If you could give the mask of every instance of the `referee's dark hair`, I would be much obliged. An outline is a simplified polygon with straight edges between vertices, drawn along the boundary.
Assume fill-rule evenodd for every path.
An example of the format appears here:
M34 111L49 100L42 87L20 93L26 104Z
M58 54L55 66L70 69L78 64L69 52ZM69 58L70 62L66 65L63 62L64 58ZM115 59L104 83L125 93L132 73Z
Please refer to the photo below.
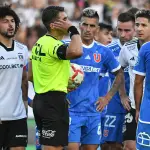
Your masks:
M11 5L0 5L0 19L2 19L6 17L7 16L12 16L14 18L15 24L15 33L16 33L18 29L20 24L20 20L18 16L15 12L15 11L11 9Z
M50 27L49 24L54 22L57 18L59 14L59 12L64 12L64 7L58 6L50 6L46 7L43 11L42 16L42 21L48 31L50 31Z

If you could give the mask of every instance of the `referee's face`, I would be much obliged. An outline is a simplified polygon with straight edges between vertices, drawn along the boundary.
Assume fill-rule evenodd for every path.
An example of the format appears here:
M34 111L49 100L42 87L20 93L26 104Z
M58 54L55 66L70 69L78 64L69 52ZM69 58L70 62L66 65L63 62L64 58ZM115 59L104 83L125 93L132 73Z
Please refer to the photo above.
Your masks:
M15 21L13 17L11 16L7 16L5 17L0 19L0 35L1 35L6 38L10 38L14 37L15 33Z

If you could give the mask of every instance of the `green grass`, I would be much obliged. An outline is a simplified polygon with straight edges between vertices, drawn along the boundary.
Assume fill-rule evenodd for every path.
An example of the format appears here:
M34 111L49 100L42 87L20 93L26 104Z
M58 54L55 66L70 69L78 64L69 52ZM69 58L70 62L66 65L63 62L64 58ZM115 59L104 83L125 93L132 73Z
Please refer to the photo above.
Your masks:
M33 145L28 145L26 149L27 150L35 150L35 146Z
M28 119L27 124L28 122L28 127L31 128L35 128L35 123L34 119Z

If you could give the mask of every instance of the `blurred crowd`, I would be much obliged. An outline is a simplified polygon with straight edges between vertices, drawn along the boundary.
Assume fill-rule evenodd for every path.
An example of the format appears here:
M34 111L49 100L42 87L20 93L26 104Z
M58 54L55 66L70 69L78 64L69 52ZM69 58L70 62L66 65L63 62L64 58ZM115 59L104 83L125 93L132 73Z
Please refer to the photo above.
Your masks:
M29 49L30 50L39 37L46 33L44 26L42 25L41 18L42 9L49 5L57 5L64 6L70 20L76 25L79 23L81 14L83 9L87 7L90 7L96 10L97 10L98 13L100 17L100 22L105 22L111 24L115 30L118 14L127 10L132 7L136 7L140 9L144 8L146 9L150 9L150 0L0 0L1 5L2 4L12 4L12 7L16 12L19 15L21 22L20 28L16 36L16 39L21 42L27 45Z

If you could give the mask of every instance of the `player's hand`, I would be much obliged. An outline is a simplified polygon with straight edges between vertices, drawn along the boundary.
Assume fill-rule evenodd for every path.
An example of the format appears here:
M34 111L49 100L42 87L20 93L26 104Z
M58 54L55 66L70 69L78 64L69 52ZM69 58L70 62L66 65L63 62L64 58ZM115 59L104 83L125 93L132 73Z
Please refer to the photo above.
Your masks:
M56 29L58 29L65 32L66 33L68 33L69 26L70 28L72 25L71 21L67 20L66 21L58 19L58 20L53 23L53 27Z
M105 107L109 102L109 100L105 97L107 96L103 97L100 97L96 103L94 104L97 105L96 110L99 111L103 111L103 110Z
M136 122L137 123L138 123L139 115L139 110L136 110L135 118Z
M123 106L126 110L130 111L131 107L130 106L130 101L128 96L123 96L125 97L121 97L121 102Z

